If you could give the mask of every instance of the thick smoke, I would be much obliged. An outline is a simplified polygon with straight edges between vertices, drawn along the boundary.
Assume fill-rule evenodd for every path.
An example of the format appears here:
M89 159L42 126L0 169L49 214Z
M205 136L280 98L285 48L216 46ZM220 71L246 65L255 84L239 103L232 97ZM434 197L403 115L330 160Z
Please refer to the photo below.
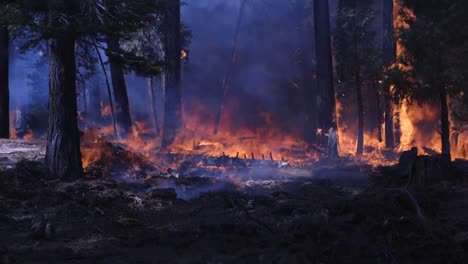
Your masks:
M300 102L300 95L297 91L297 81L293 71L302 58L298 57L298 42L300 21L294 17L294 9L290 1L247 1L241 23L237 48L236 64L233 68L229 86L229 92L225 101L226 105L232 106L230 111L236 110L235 117L230 119L232 127L243 126L248 126L252 128L262 122L261 113L267 112L272 114L273 119L278 121L275 125L286 124L286 118L296 111ZM192 31L193 37L190 49L190 63L185 67L184 78L184 94L186 109L202 104L208 116L217 111L223 94L222 82L229 67L233 42L241 1L202 0L204 1L189 1L183 9L183 20Z
M264 125L266 112L270 113L276 127L293 127L300 123L299 118L303 103L297 75L300 60L304 59L298 49L301 45L300 26L304 21L297 17L294 1L268 1L247 0L239 33L236 61L229 84L229 93L225 101L228 111L235 112L230 125L232 129L240 126L253 128ZM230 63L235 28L238 17L241 0L230 1L220 0L188 0L182 8L182 21L191 31L193 36L189 49L189 62L183 65L183 85L184 107L188 113L195 113L201 105L208 123L214 123L214 115L219 107L223 93L222 82ZM47 105L47 86L48 66L37 68L36 62L44 55L36 49L21 55L17 50L11 51L14 58L11 65L12 111L20 109L24 112L31 111L31 105ZM149 103L146 79L129 73L126 77L132 114L136 119L149 118ZM96 101L93 97L97 96L106 104L108 100L102 70L97 66L97 77L90 78L86 83L88 89L86 93L79 90L79 109L84 112L92 108ZM30 80L31 73L36 73L45 78ZM97 94L89 90L96 84L101 92ZM39 99L31 95L34 89L42 94ZM306 39L310 41L313 31L309 31L310 35ZM307 60L313 61L309 56Z

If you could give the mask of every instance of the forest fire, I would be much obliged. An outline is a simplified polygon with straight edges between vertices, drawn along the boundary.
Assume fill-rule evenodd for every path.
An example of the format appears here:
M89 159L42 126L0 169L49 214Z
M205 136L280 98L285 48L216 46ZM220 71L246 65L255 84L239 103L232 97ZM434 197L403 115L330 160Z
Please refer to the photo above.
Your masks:
M10 138L13 139L31 140L36 139L38 138L33 130L34 129L26 128L21 131L16 130L17 124L17 120L18 116L21 116L21 112L20 110L10 111Z
M88 0L20 1L0 1L0 219L0 263L468 263L468 35L467 0L292 0L288 1L208 0L187 1L177 0Z
M84 132L82 148L82 161L85 168L91 164L103 159L107 160L111 159L109 149L105 150L100 142L105 141L112 142L116 144L123 144L130 150L143 156L164 171L170 168L179 168L181 164L188 160L179 159L174 163L164 158L165 153L185 157L198 156L208 158L228 157L241 160L256 161L268 161L299 166L309 166L319 160L319 153L315 150L308 148L307 143L300 139L299 135L289 134L274 126L271 114L267 113L260 113L258 117L260 121L255 131L246 127L238 127L230 122L234 111L225 111L218 133L214 136L213 131L214 125L210 116L209 110L197 105L197 110L184 111L184 128L181 129L173 143L168 149L161 149L159 137L154 135L151 125L147 122L137 121L132 127L132 133L124 138L116 140L113 136L113 126L109 125L98 128L89 128ZM108 111L101 111L104 115L109 116ZM109 109L106 105L103 109Z
M275 126L273 118L270 113L260 113L258 117L262 124L257 127L255 131L247 127L239 127L232 123L236 118L235 103L223 113L220 129L217 134L213 135L213 113L199 105L184 113L184 127L180 131L172 145L166 150L161 149L159 136L155 136L149 122L137 121L132 127L132 133L117 141L113 135L113 126L109 125L98 128L91 128L85 131L82 147L83 163L84 168L102 159L107 160L111 159L108 147L101 150L104 141L122 144L130 150L141 155L164 171L169 168L176 169L193 156L213 158L226 157L242 160L274 161L278 162L282 161L296 167L310 167L326 155L325 150L320 151L319 147L310 147L298 134L288 133ZM365 153L360 159L375 165L391 164L398 160L398 153L417 147L421 155L426 154L440 153L440 136L437 131L438 108L428 105L420 105L416 103L409 105L404 103L398 111L399 115L401 136L399 145L393 150L385 149L383 142L378 140L377 132L365 132ZM350 158L354 157L356 149L356 125L340 122L338 131L339 149L341 156ZM453 158L466 158L466 138L464 134L460 134L453 148ZM109 117L110 111L109 106L103 106L103 117ZM170 154L182 157L171 161L163 155ZM339 114L342 110L342 105L338 104L337 109ZM207 166L201 162L198 166ZM393 152L397 155L388 155Z

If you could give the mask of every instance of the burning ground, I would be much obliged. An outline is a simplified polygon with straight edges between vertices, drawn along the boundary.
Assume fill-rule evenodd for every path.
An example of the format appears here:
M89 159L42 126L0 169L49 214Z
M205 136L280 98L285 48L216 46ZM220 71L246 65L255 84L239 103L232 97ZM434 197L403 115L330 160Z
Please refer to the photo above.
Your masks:
M409 172L415 167L408 165L408 151L396 166L377 168L350 160L316 162L312 167L300 167L279 161L243 159L224 156L213 158L208 156L159 154L175 164L178 159L186 160L179 168L163 171L142 155L132 152L125 146L102 141L97 143L105 154L103 160L93 162L88 165L85 179L72 182L62 182L49 177L40 161L21 161L14 166L0 171L0 259L2 263L247 263L348 263L358 259L363 263L423 262L428 263L464 263L467 256L468 243L467 186L468 164L461 160L454 162L453 169L443 182L432 180L423 188L412 188ZM19 160L25 147L22 143L10 142ZM28 149L41 149L40 144L29 144ZM190 164L195 164L199 171L194 171Z

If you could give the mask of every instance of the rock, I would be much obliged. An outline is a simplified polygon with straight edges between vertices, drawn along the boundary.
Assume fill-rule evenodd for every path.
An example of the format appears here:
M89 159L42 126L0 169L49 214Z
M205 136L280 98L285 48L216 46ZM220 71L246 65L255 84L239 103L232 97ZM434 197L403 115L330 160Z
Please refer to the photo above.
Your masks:
M177 194L174 188L162 188L158 189L153 189L150 194L150 195L152 198L169 199L175 199L177 198Z

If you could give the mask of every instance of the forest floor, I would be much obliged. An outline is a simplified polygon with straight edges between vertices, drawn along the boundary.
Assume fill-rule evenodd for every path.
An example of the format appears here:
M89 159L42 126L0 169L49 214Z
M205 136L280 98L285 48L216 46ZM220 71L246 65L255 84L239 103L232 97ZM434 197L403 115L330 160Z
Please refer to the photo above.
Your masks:
M149 189L146 182L125 182L104 178L88 178L72 182L63 182L49 178L42 164L36 161L20 161L15 167L0 169L0 263L355 263L468 263L468 188L466 171L456 171L457 180L444 182L418 190L395 189L381 184L388 175L385 169L364 170L359 165L342 169L329 167L314 171L322 177L294 177L223 183L222 188L214 188L217 182L196 177L167 179L180 189ZM204 192L190 199L180 199L180 193L191 186L206 187Z

